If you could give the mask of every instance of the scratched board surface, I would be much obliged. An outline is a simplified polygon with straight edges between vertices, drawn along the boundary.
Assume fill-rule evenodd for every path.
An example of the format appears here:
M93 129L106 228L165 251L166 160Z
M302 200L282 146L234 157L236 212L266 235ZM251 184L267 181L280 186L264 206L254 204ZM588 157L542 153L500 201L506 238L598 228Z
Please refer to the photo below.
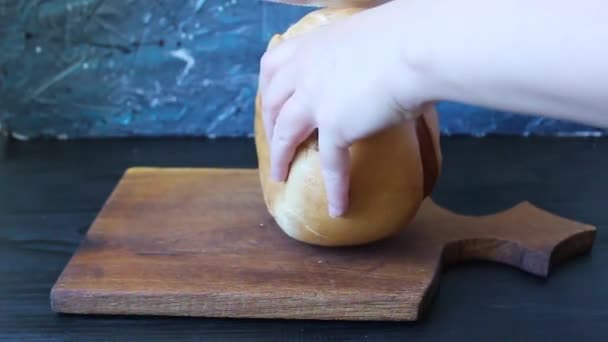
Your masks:
M44 136L61 138L123 136L247 136L252 134L253 104L257 83L258 62L271 35L283 30L311 9L261 3L257 0L16 0L0 0L0 128L21 139ZM510 114L453 103L440 103L442 132L479 135L490 133L525 134L563 134L596 135L601 133L597 130L568 123Z

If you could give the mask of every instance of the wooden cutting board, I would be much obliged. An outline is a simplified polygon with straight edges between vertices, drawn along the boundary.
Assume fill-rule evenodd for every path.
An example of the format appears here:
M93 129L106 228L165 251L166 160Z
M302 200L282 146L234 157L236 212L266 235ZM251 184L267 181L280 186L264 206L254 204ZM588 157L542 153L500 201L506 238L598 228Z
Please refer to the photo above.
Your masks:
M154 315L351 320L416 320L425 312L437 286L441 266L476 259L500 262L543 277L547 276L554 264L591 249L596 231L594 227L555 216L526 203L493 216L467 217L452 213L427 200L410 226L399 236L364 247L326 248L307 245L287 237L275 224L264 206L256 170L216 169L160 169L137 168L128 170L96 219L81 245L60 276L51 293L52 309L60 313Z

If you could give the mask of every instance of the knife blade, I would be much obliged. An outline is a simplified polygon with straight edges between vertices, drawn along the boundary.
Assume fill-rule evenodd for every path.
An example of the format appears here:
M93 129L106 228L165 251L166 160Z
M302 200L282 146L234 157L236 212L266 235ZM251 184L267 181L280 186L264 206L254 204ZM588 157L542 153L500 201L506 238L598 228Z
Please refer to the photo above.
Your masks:
M277 3L291 5L308 7L312 7L343 8L349 7L353 8L371 8L390 1L391 0L261 0L266 2Z

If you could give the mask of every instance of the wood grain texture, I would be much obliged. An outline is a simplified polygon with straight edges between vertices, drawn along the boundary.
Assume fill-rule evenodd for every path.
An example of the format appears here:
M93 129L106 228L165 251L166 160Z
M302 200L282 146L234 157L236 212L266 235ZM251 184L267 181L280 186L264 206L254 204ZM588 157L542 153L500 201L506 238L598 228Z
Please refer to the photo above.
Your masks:
M591 249L596 231L594 227L555 216L526 203L496 215L477 217L461 216L441 208L428 199L413 222L400 236L367 246L346 248L326 248L307 245L289 238L276 226L265 210L256 170L233 169L133 168L126 173L106 203L81 245L60 276L50 294L53 311L67 313L313 319L320 320L416 320L424 313L433 296L441 266L474 259L501 262L540 276L547 276L552 265Z

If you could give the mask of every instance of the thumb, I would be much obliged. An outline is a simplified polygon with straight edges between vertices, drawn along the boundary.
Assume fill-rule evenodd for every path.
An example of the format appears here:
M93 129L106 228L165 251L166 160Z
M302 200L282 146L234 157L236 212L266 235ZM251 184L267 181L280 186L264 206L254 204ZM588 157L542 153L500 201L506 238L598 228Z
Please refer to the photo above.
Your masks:
M321 165L327 196L329 206L328 210L331 217L343 216L348 206L348 199L350 175L350 154L347 146L336 143L336 139L332 138L331 134L319 131L319 148L321 160Z

